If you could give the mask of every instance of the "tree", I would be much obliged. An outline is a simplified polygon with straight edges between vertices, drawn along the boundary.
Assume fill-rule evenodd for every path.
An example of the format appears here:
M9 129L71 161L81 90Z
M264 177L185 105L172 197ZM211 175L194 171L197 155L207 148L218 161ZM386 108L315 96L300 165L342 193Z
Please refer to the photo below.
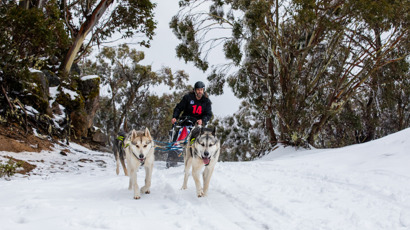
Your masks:
M217 119L213 119L210 125L217 127L217 134L221 141L221 151L220 160L225 161L247 161L256 159L266 154L270 149L269 137L265 135L263 118L254 106L243 101L238 111L231 116Z
M128 132L131 128L140 129L144 126L149 127L154 130L151 134L155 135L164 133L162 127L165 127L167 133L169 127L164 124L165 119L168 123L171 119L171 117L164 119L172 114L173 97L168 94L157 96L150 92L154 86L164 84L170 88L181 89L186 87L184 82L188 79L188 75L183 71L176 71L174 74L170 68L164 67L159 71L155 72L151 70L151 66L145 66L138 63L144 59L144 53L128 47L128 45L123 44L116 48L105 47L97 57L97 62L95 63L88 61L83 66L85 74L98 74L101 78L109 95L105 95L102 99L101 108L99 114L97 115L98 123L104 127L107 133L118 133L121 128Z
M45 85L44 81L30 73L30 69L52 69L57 61L54 61L55 57L61 57L63 50L67 49L69 45L69 39L64 28L64 23L60 18L60 13L53 1L49 1L43 5L43 9L34 8L24 9L16 5L14 1L0 4L0 45L2 48L0 51L0 80L1 86L4 90L2 94L5 98L9 97L9 100L17 99L23 103L32 106L41 113L46 113L48 105L48 95L39 96L44 93L40 87ZM3 108L9 107L7 100L1 100L1 104ZM41 83L37 82L36 77Z
M67 74L70 70L73 62L78 61L78 58L84 55L93 44L99 44L111 37L116 32L121 34L121 38L129 38L138 33L142 33L148 38L148 42L144 40L137 43L144 46L149 47L149 42L152 38L156 27L156 23L153 18L153 11L155 4L148 0L127 0L115 2L112 0L93 1L85 0L74 1L60 0L60 7L64 14L64 18L72 39L72 44L65 57L61 65L61 69ZM83 44L87 37L90 37L87 44Z
M293 145L320 144L319 135L323 128L343 110L348 102L359 93L369 89L366 83L379 84L375 79L380 69L394 62L404 60L408 53L399 53L393 51L399 47L408 46L408 4L404 1L350 1L346 0L332 1L303 1L299 0L279 1L244 1L230 0L206 1L209 5L209 11L205 12L199 5L204 1L187 1L180 1L182 9L170 22L170 26L176 35L182 42L176 49L178 57L194 62L196 66L204 70L208 68L207 55L218 43L222 44L225 55L238 70L227 76L225 66L216 66L208 78L212 83L214 93L222 93L223 84L227 81L237 96L256 106L266 124L266 131L272 143L282 142ZM232 35L222 36L212 36L212 30L230 30ZM376 18L383 22L383 26L370 23ZM385 37L378 46L376 40Z

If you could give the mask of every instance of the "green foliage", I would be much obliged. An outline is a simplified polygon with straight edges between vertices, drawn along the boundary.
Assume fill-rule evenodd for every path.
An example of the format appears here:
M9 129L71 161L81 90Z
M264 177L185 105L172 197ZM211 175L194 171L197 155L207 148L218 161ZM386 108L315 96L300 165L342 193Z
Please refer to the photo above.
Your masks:
M230 40L232 41L227 41L224 45L225 56L233 61L235 65L239 66L242 56L241 51L239 45L235 40Z
M245 15L244 17L246 21L246 25L251 32L255 32L260 26L260 25L264 23L266 19L266 17L269 17L270 13L270 3L267 1L253 1L247 7L245 11Z
M235 22L233 23L232 34L234 38L235 39L239 39L242 35L243 37L243 26L242 22L238 21L240 22Z
M55 5L55 1L48 1L43 9L32 8L27 10L23 9L11 3L0 6L0 48L0 73L1 83L10 98L17 98L25 104L30 104L43 113L47 112L48 102L47 95L43 95L44 90L38 88L46 85L37 76L29 72L29 68L38 69L56 69L49 60L53 57L61 58L68 46L69 40L64 27L64 23L60 18L59 10ZM6 100L1 100L2 107L6 108Z
M198 11L197 1L186 1L181 10L173 19L170 25L186 50L180 50L185 61L206 61L213 42L217 41L222 43L226 58L230 60L229 64L239 66L237 70L229 74L223 74L227 65L216 66L207 78L214 87L212 93L221 94L225 81L229 84L236 96L242 99L260 114L256 117L260 123L271 120L272 126L260 127L264 132L269 134L270 142L302 146L310 145L332 147L367 141L409 126L409 87L407 82L410 44L408 35L409 9L410 5L405 1L365 1L306 1L298 0L280 1L278 6L275 1L219 1L204 1L212 5L208 15ZM232 29L232 36L210 36L213 30ZM181 29L189 21L190 34L195 36L187 40ZM189 42L194 42L196 53L189 49Z
M217 126L217 135L222 142L220 160L223 161L248 161L256 159L267 153L272 146L270 144L267 135L262 131L262 127L266 125L262 122L260 114L253 108L253 106L247 103L243 103L239 111L232 115L221 119L214 119L209 126Z
M191 61L200 69L205 71L208 67L208 63L200 58L201 54L199 47L199 42L195 36L195 31L192 19L188 18L182 19L184 20L179 20L178 17L173 17L170 23L170 28L172 28L174 33L178 39L186 41L180 44L176 47L176 51L177 57L182 58L187 62Z
M3 177L10 177L16 173L17 169L18 168L22 166L22 162L21 161L17 161L9 160L8 162L4 164L0 162L0 178Z
M60 15L57 7L53 5L54 1L49 1L44 10L34 8L26 10L13 5L1 6L1 13L0 21L1 33L1 45L8 48L1 50L2 60L7 60L7 63L11 63L22 62L30 67L36 67L39 69L47 63L40 59L52 56L57 56L61 57L62 52L69 46L69 40L64 28L64 24L63 20L59 19Z
M111 20L103 27L101 29L101 33L99 37L100 40L104 40L108 37L112 36L113 32L119 32L123 38L131 37L137 33L142 32L149 39L138 42L139 44L146 47L150 47L150 40L152 40L156 26L156 22L154 20L154 15L153 11L156 5L149 0L126 0L128 1L123 1L116 7L111 16Z
M214 95L222 95L223 93L223 88L225 81L225 74L220 72L218 73L215 71L213 71L208 77L208 81L209 79L212 83L207 87L207 92Z

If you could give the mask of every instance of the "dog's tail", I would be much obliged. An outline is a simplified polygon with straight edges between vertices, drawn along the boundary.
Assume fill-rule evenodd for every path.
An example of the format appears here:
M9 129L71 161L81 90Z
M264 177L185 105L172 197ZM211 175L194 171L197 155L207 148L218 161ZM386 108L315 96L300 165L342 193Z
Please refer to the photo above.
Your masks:
M120 162L123 168L125 175L128 175L125 163L124 141L125 141L126 136L125 132L119 132L114 142L113 146L113 150L114 154L117 164L117 168L116 170L118 176L119 172L119 162Z

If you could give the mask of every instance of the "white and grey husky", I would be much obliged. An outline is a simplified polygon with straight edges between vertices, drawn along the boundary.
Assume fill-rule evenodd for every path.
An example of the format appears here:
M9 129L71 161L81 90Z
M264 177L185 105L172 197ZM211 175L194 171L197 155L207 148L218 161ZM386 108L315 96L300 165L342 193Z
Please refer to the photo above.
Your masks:
M153 168L154 160L154 153L155 147L154 142L147 127L144 131L140 131L132 130L125 140L124 143L124 150L126 154L126 158L128 171L128 174L130 178L129 183L129 190L134 189L134 199L139 199L142 193L149 194L150 192L151 180ZM140 192L137 182L137 174L138 168L143 165L146 172L145 183Z
M210 180L216 164L218 160L220 152L220 142L215 135L215 127L213 130L207 128L195 127L191 132L188 138L188 142L184 149L184 160L185 168L184 172L185 174L182 189L187 189L187 182L191 166L192 166L192 175L195 182L196 188L197 196L200 197L206 196L208 191L209 187ZM205 168L203 172L203 187L201 186L200 177L200 173L204 166Z

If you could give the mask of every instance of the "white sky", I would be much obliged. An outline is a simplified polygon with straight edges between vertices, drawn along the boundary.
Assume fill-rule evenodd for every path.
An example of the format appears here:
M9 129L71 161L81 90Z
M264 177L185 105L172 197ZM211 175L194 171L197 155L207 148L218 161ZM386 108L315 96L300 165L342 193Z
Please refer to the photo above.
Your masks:
M151 43L151 49L136 48L145 51L145 59L141 62L144 64L149 64L153 66L153 70L157 70L164 66L171 67L173 71L180 70L185 70L190 76L189 84L193 85L197 81L203 81L208 86L208 82L206 78L208 74L203 72L195 67L192 63L185 64L184 60L181 60L176 57L175 47L180 43L169 27L169 23L171 20L172 16L176 15L179 8L178 5L178 0L159 1L153 1L158 4L155 11L155 18L158 22L155 38ZM213 103L213 112L215 116L226 116L232 114L238 110L240 102L233 94L230 88L226 87L225 86L224 95L216 97L217 96L210 96L210 98ZM225 61L224 54L220 51L214 51L209 57L211 66Z

